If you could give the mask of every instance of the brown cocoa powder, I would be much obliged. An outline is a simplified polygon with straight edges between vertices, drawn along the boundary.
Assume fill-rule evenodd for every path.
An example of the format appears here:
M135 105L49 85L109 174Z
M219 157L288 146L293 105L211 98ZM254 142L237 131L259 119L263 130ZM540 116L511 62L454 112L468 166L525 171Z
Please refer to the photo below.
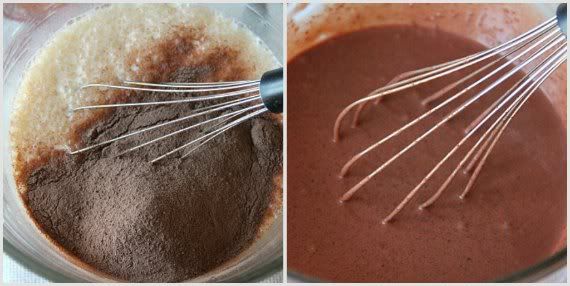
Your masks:
M28 172L25 179L27 192L23 195L31 215L41 229L53 240L71 254L100 271L122 280L142 282L178 282L206 273L237 255L250 245L256 235L275 189L274 178L282 170L282 127L267 115L246 122L228 131L184 159L177 154L152 165L150 160L207 132L208 127L188 131L122 156L117 155L127 147L131 147L220 114L214 114L148 132L78 155L56 152L41 165ZM87 128L73 131L85 146L186 115L193 110L214 102L139 108L121 108L107 114ZM211 53L215 55L200 62L169 61L168 71L176 70L168 76L159 69L149 75L154 80L168 78L172 81L182 82L230 80L243 76L244 69L227 70L235 65L235 51L227 50ZM149 101L179 98L189 94L131 93L119 101ZM189 48L180 49L180 55L190 53ZM180 67L180 63L191 66Z

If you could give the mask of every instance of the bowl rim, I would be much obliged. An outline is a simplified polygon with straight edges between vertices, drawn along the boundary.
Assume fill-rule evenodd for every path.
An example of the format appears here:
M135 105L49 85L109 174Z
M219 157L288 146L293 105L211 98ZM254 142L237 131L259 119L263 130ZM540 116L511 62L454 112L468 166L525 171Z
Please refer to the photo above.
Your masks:
M499 278L483 282L493 282L497 283L510 282L535 282L558 270L567 265L567 247L564 248L542 261L524 269L516 271L515 272ZM329 283L333 283L336 281L324 280L307 275L301 273L290 269L288 269L287 274L290 277L303 282Z
M77 283L77 280L69 278L68 277L49 268L38 262L33 258L26 255L13 246L10 242L3 238L3 250L5 255L6 255L16 262L25 269L51 282L58 283ZM244 283L249 282L258 282L276 273L283 268L283 254L275 257L262 267L247 274L232 282L240 282ZM80 282L88 282L86 281L78 281Z

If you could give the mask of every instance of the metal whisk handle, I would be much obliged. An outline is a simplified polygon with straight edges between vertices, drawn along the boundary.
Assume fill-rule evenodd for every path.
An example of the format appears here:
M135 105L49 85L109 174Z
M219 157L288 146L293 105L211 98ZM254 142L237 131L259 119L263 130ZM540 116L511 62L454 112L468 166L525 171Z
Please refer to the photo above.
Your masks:
M568 4L564 3L558 6L556 14L557 18L557 22L559 26L563 33L567 36L567 5Z
M268 110L274 113L282 113L283 109L283 68L279 68L267 72L262 75L260 82L260 93L263 103Z

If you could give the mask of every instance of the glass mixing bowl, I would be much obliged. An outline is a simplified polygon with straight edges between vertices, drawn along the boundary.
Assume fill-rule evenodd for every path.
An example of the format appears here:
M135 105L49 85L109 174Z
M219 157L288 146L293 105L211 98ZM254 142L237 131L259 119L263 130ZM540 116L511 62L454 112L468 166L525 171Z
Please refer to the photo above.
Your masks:
M341 4L333 8L328 4L293 4L288 6L287 55L288 60L317 44L333 36L373 26L401 24L414 25L441 29L451 33L465 35L489 47L495 46L527 31L555 15L557 4L552 3L544 4L397 4ZM550 257L539 263L515 273L505 273L505 277L497 277L496 281L507 282L528 282L532 281L553 282L566 282L566 236L564 236ZM540 87L548 97L566 127L566 92L566 64L562 64ZM318 282L316 278L303 276L289 269L288 274L288 282ZM503 8L516 12L517 20L513 20L511 15L505 15ZM461 24L457 24L457 19L462 19Z
M12 35L8 36L9 42L4 44L4 79L2 123L3 187L4 214L3 232L4 238L3 242L4 252L37 275L54 282L113 282L113 280L81 268L74 259L63 254L54 247L33 224L27 214L15 186L12 170L8 129L13 100L17 93L22 75L31 59L49 38L55 32L71 20L91 10L101 6L101 4L53 5L34 17L22 20L21 24ZM253 244L253 245L238 257L226 263L215 270L191 280L195 282L251 281L261 280L282 268L283 239L282 232L283 226L281 213L274 221ZM282 63L283 53L282 4L205 4L209 7L220 12L226 16L234 19L252 31L270 48L278 60Z

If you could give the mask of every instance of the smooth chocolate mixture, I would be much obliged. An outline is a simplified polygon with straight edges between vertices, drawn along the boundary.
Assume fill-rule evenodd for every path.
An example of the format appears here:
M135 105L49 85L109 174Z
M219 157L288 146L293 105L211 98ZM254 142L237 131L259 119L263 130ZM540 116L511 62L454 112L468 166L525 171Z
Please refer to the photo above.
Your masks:
M445 125L369 182L348 202L339 204L341 195L451 111L458 103L448 107L374 151L356 164L344 180L338 177L341 168L348 159L427 110L419 101L467 73L456 74L385 98L378 106L369 105L362 113L360 126L350 128L350 117L343 123L341 142L332 143L334 120L344 107L390 81L395 76L403 72L452 60L484 49L481 45L458 36L414 26L396 26L367 29L330 39L291 60L288 65L288 257L290 270L307 277L336 281L399 282L435 282L484 281L500 278L539 262L566 246L566 134L562 122L543 93L536 92L511 123L492 153L470 194L463 201L458 198L469 178L469 174L460 173L435 204L428 209L420 211L417 206L433 194L473 144L473 139L441 168L431 180L390 224L384 225L380 222L462 137L464 128L518 79L520 74L499 87Z
M100 271L118 279L132 281L178 282L206 273L237 255L247 247L255 238L276 189L274 178L281 170L281 150L282 138L280 125L268 116L253 119L234 128L208 143L186 158L180 159L183 152L169 157L155 164L149 164L150 160L210 131L211 125L197 130L188 131L122 156L117 155L123 150L212 117L217 114L212 114L144 133L80 155L69 155L64 152L56 153L26 177L28 191L25 198L31 214L41 229L53 240L71 254ZM190 61L184 59L192 56L191 36L163 43L145 53L163 57L158 66L142 63L149 79L182 82L233 80L245 76L231 48L212 52L212 56ZM121 108L103 116L93 123L75 131L85 146L187 115L193 110L215 102L136 108ZM190 95L141 92L122 97L120 101L153 101L178 98Z

